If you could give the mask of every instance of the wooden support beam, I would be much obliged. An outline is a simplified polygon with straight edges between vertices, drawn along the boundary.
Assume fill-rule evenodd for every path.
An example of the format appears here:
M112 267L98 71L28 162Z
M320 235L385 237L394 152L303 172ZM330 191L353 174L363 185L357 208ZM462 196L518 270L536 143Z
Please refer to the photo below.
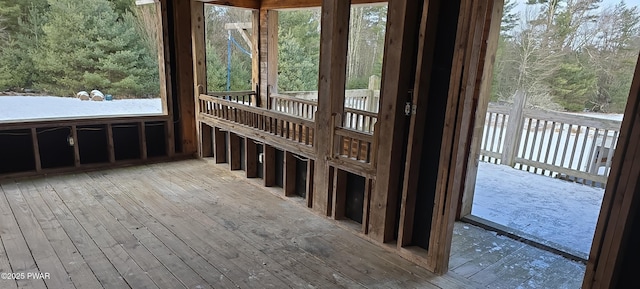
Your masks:
M284 178L284 187L283 189L286 197L295 196L296 194L296 186L297 164L295 155L291 152L285 151L285 157L283 166Z
M142 160L146 160L148 157L147 147L146 134L146 127L145 122L142 122L138 123L138 131L140 144L139 145Z
M252 12L252 25L251 29L252 33L251 36L252 70L251 87L257 94L251 96L251 105L258 106L258 101L260 90L260 29L260 10L256 10Z
M294 1L286 0L261 0L261 9L281 9L300 8L321 7L323 2L320 0L298 0ZM351 0L351 4L369 4L384 3L388 1L384 0Z
M201 157L212 157L214 156L213 147L213 128L207 124L202 122L200 123L201 127L200 129L201 145Z
M494 64L497 52L498 42L504 6L504 0L494 0L490 17L487 18L488 23L485 24L485 32L483 46L481 53L483 56L480 60L484 62L477 68L482 69L479 73L477 89L474 99L477 99L477 106L474 115L470 116L474 119L471 142L469 150L469 156L467 160L468 165L466 175L462 198L460 200L459 208L456 219L459 219L471 213L474 193L479 162L480 149L488 105L490 98L493 75Z
M369 215L370 207L370 202L371 194L373 187L373 180L366 177L365 182L365 188L363 200L363 204L362 225L362 231L365 235L368 234L368 229L370 214Z
M493 16L493 0L467 1L461 1L460 14L464 18L460 20L454 54L454 65L451 70L449 94L446 107L441 146L434 208L428 254L429 266L435 272L441 274L447 272L453 233L453 227L460 197L464 189L464 185L474 120L473 114L476 110L477 100L473 98L476 94L476 86L482 70L480 66L483 58L482 48L486 42L485 35L485 25L489 25L487 19Z
M332 153L338 138L333 138L334 129L330 125L336 116L341 116L343 111L345 82L346 76L347 48L349 31L350 1L340 0L323 0L321 24L322 24L320 51L319 85L318 90L318 109L315 116L316 128L314 134L314 146L316 150L316 157L314 173L316 179L313 197L313 209L318 212L327 216L331 214L331 192L332 187L329 160L333 158Z
M115 158L115 151L114 140L112 124L107 124L107 145L109 162L111 163L115 163L116 159Z
M268 93L274 93L278 91L277 81L278 63L278 12L274 10L261 9L259 13L260 18L259 39L260 59L259 57L260 87L260 106L263 107L268 108L270 104L268 97Z
M258 178L258 163L257 144L253 139L247 138L245 140L245 169L247 178Z
M418 35L418 30L415 23L419 23L422 5L418 1L389 1L387 35L385 43L385 56L382 77L380 107L378 119L385 121L380 121L376 134L377 140L376 162L377 166L375 190L371 193L371 200L370 221L368 231L371 238L379 242L391 242L395 237L397 202L398 197L401 193L402 167L404 163L404 150L406 146L407 118L404 112L406 103L411 100L409 92L413 86L415 59L415 48Z
M242 166L241 161L242 161L241 156L242 151L240 146L241 144L241 137L236 134L232 132L229 132L229 155L230 159L229 162L231 170L241 170Z
M610 172L591 249L582 288L627 288L631 283L624 284L623 281L637 280L637 270L626 268L624 260L627 251L633 252L637 244L630 243L630 236L635 228L637 230L638 211L640 204L640 57L636 68L621 128L617 146L614 154ZM631 262L638 262L633 258ZM637 257L632 255L631 258Z
M192 45L193 71L194 111L198 111L198 96L207 91L206 58L205 31L204 10L204 4L196 1L191 1L191 33ZM203 150L204 141L201 129L200 121L196 113L195 118L197 129L196 129L198 144L198 156L202 158L206 156Z
M227 161L226 145L227 145L226 135L227 133L219 128L218 127L214 127L214 151L215 163L219 164L222 163L226 163Z
M173 46L171 50L174 54L175 63L172 63L173 70L171 75L175 76L175 87L172 89L178 94L174 97L179 103L173 103L174 115L179 115L180 136L178 136L182 149L181 154L197 154L199 140L197 136L197 131L195 107L194 88L195 81L194 76L194 58L191 56L198 51L193 49L193 41L197 41L193 37L197 37L196 33L192 31L191 21L193 16L200 13L202 3L194 1L187 1L171 0L171 6L168 13L172 13L172 20L173 27L168 28L172 31L172 44Z
M276 149L272 146L264 144L263 151L263 165L264 183L265 187L271 187L276 186Z
M308 208L312 208L312 203L314 191L314 170L315 166L314 161L315 160L309 159L307 163L306 194L306 204Z
M42 171L42 166L39 147L37 129L33 126L30 130L34 156L34 162L35 168L38 173Z
M218 5L235 7L242 8L259 9L261 5L261 1L259 0L194 0L200 2L204 2L210 4Z
M73 142L72 147L73 145L74 157L74 163L75 167L80 167L81 163L79 149L79 144L77 130L77 126L72 124L71 129L71 135Z
M335 168L333 176L333 203L332 207L333 207L332 217L337 220L345 219L346 208L347 186L347 178L348 174L346 171Z

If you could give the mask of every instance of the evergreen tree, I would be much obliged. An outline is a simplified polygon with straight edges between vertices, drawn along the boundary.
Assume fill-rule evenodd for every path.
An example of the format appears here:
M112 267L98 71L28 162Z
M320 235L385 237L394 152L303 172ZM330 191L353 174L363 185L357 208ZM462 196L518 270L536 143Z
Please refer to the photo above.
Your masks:
M320 20L318 11L312 10L300 10L298 11L288 11L279 13L279 23L278 46L279 44L278 86L281 91L310 91L317 90L318 82L319 60L320 30L319 31Z
M38 50L43 36L42 27L46 21L48 5L46 0L0 0L0 19L4 19L0 25L3 35L0 39L4 43L0 48L0 90L10 89L31 88L34 80L37 76L37 72L32 62L33 53Z
M158 80L157 57L151 56L144 44L139 41L139 36L136 31L133 16L128 12L121 20L107 0L49 0L50 7L49 20L44 27L45 36L39 53L35 60L36 66L42 73L37 84L40 88L58 95L71 95L80 90L98 89L108 93L120 96L140 96L157 95L159 87Z

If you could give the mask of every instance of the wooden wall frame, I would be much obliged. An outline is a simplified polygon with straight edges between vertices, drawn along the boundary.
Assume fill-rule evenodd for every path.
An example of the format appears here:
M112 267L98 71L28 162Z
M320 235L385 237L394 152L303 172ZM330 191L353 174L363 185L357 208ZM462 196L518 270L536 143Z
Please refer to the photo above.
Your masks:
M640 57L636 68L626 108L618 142L614 155L609 178L606 188L587 266L582 288L615 288L628 286L631 284L618 284L618 280L623 269L622 259L626 250L631 246L637 246L637 244L630 244L628 240L630 233L634 226L632 218L639 208L640 197ZM623 276L629 279L634 279L638 276Z
M370 203L368 233L371 238L382 243L392 241L395 237L397 201L398 197L401 193L402 173L401 167L405 160L404 155L407 116L405 114L405 104L411 100L411 91L415 74L416 53L415 48L418 35L418 28L416 23L420 23L420 16L423 8L419 1L389 1L387 29L387 36L385 42L385 51L381 84L380 108L378 119L385 120L378 123L376 129L378 129L377 136L376 185L370 196ZM434 1L428 1L428 7Z
M332 153L337 144L337 139L332 137L334 131L330 124L337 123L336 118L342 116L344 101L346 75L347 49L349 32L350 0L324 0L322 4L320 58L318 93L318 108L315 118L316 127L314 132L316 156L314 175L316 181L313 191L313 209L319 213L327 216L331 215L332 176L329 161L333 157Z

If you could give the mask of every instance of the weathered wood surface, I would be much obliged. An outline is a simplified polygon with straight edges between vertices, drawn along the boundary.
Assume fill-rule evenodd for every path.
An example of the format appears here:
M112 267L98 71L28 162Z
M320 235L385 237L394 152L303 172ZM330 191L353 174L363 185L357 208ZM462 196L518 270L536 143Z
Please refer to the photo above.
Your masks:
M229 171L227 165L215 165L206 161L190 160L179 162L26 180L7 180L0 182L0 206L1 222L0 268L3 272L50 272L52 278L45 280L0 281L0 288L15 288L19 285L34 288L159 288L470 288L477 286L453 274L437 276L408 262L397 255L371 243L336 225L333 221L317 216L295 202L287 202L272 194L259 183L245 179L242 173Z

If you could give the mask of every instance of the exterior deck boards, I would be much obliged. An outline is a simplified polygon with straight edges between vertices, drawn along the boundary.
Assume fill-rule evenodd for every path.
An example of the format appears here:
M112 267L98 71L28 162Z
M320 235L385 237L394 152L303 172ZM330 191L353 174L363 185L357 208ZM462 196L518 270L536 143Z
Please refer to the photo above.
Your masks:
M565 272L580 272L580 267L559 257L543 257L549 268L544 267L533 277L526 267L511 270L509 262L521 258L537 259L539 253L513 240L499 238L470 225L456 224L456 236L452 250L452 272L443 276L437 276L385 249L357 236L348 226L338 226L336 222L314 214L294 198L293 202L284 201L273 188L263 188L260 181L246 180L241 172L230 172L226 166L199 160L177 162L21 180L3 180L0 185L0 272L51 273L51 280L0 280L0 288L64 288L480 288L503 288L507 286L562 284L571 288L577 281ZM513 248L494 254L491 247ZM552 268L563 268L558 273Z

